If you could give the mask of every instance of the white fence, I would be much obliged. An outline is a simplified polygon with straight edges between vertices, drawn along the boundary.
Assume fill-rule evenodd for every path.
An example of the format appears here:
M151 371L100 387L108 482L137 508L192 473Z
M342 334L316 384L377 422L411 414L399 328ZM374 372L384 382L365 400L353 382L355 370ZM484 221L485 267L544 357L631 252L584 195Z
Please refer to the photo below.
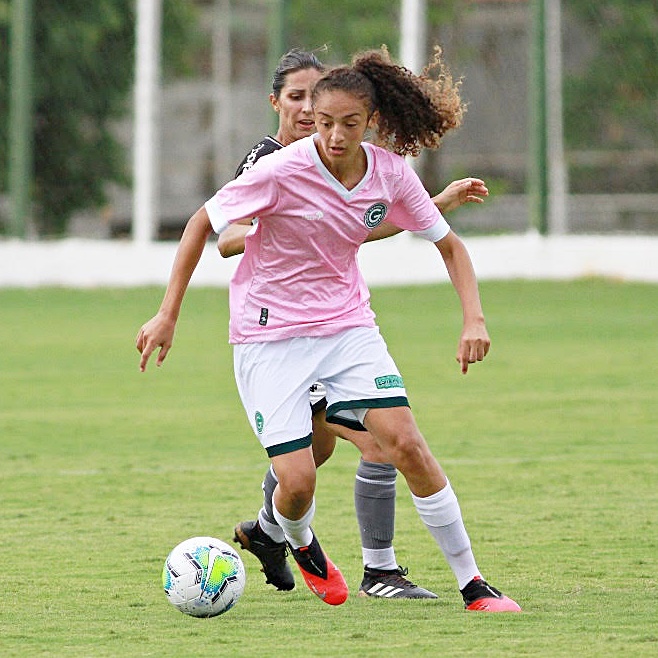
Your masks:
M529 233L524 235L469 238L465 240L480 279L570 279L584 277L607 277L627 281L658 282L658 238L642 236L565 236L545 237ZM119 241L68 239L63 241L44 242L0 241L0 287L68 286L85 288L105 286L120 287L166 284L177 245L169 242L143 245ZM399 285L447 280L447 274L434 247L423 240L403 234L391 239L365 245L359 254L362 270L369 285ZM208 244L190 285L226 287L239 259L222 259L212 243Z

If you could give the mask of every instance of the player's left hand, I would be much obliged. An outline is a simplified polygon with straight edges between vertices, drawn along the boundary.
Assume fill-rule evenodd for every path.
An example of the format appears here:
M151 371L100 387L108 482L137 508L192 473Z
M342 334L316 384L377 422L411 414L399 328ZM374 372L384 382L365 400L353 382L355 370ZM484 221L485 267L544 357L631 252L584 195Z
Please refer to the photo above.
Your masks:
M457 208L466 203L483 203L485 197L489 196L489 191L485 184L481 179L470 177L451 182L446 188L432 199L442 213L446 213Z

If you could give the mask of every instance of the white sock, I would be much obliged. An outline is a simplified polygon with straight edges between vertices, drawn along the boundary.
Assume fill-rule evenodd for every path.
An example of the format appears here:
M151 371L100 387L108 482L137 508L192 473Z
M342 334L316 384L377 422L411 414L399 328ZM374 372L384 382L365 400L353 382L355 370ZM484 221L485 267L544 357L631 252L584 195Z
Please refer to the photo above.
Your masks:
M449 482L442 490L430 496L423 498L412 495L413 501L420 516L442 551L457 580L459 589L463 589L474 577L480 575L471 548L470 540L464 526L457 498Z
M294 549L310 545L313 539L313 531L309 528L315 512L315 500L313 499L308 511L298 520L292 520L285 517L278 511L273 500L273 511L276 521L283 530L285 537Z
M378 570L393 570L398 568L395 552L393 547L381 549L370 549L362 547L362 551L364 568L367 567Z
M264 511L261 509L258 516L258 523L264 533L270 537L274 541L278 543L283 543L285 540L285 536L281 527L268 521L264 516Z

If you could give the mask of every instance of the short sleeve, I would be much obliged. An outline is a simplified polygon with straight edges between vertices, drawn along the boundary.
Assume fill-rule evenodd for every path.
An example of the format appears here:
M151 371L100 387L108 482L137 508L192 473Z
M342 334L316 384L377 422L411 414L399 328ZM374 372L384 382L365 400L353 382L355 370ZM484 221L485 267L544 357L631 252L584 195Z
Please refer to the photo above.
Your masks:
M278 197L278 187L274 170L265 163L269 158L265 158L236 179L229 182L204 204L214 231L220 234L229 224L242 220L264 215L276 208Z
M406 162L402 168L402 175L395 204L392 208L389 221L400 228L410 231L430 241L435 242L446 236L450 230L450 226L434 203L414 170Z

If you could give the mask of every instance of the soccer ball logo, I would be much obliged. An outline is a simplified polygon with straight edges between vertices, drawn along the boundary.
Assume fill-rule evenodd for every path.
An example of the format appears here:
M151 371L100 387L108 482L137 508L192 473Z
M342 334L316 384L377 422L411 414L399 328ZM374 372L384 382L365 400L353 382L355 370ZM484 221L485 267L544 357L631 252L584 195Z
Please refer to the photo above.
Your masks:
M244 567L240 557L234 549L223 541L210 537L195 537L182 542L173 549L165 561L162 576L164 591L170 603L183 613L196 617L212 617L225 613L236 604L244 590L246 579Z

